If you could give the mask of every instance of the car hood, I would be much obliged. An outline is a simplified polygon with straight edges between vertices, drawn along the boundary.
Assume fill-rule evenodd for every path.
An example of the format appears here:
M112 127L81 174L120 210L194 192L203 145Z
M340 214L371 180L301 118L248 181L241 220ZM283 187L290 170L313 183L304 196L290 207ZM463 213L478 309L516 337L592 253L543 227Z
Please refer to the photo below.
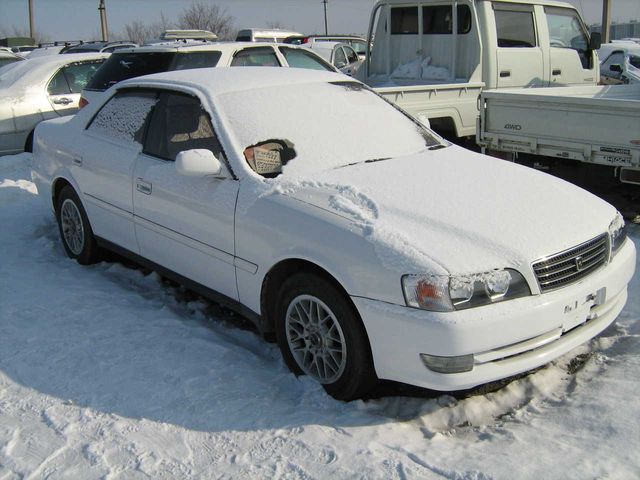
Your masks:
M299 200L333 212L350 220L376 248L379 257L388 268L404 273L420 272L462 274L483 272L496 268L523 268L540 258L565 250L606 232L616 213L612 206L580 188L551 176L523 166L472 152L455 145L410 156L348 166L320 173L311 181L294 181L282 191Z

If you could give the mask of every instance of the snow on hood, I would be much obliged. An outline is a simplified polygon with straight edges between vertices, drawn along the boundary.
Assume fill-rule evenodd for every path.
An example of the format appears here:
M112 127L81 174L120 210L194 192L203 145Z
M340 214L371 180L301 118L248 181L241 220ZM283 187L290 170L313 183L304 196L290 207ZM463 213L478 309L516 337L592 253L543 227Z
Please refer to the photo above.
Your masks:
M375 244L378 255L387 268L403 273L433 273L470 274L508 267L521 268L544 256L559 252L588 240L606 231L616 212L612 206L580 188L546 174L508 162L468 151L460 147L453 146L414 155L344 167L319 173L312 181L283 180L278 187L279 192L332 211L351 220L362 228L367 239Z

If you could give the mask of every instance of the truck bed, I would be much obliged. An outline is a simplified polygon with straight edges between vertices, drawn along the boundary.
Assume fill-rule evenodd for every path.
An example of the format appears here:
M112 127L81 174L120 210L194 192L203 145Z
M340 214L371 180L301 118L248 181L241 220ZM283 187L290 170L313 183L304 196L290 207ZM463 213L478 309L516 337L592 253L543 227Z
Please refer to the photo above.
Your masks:
M484 91L480 99L480 112L477 134L478 144L485 149L510 152L519 152L571 159L586 162L640 170L640 85L617 85L613 86L583 86Z

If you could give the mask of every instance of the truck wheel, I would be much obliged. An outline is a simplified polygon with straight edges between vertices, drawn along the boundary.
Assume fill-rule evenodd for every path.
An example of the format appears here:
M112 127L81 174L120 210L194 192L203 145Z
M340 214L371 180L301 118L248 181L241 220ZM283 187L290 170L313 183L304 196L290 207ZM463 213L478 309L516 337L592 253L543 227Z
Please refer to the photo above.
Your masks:
M340 291L328 281L317 275L304 273L294 275L285 281L281 288L276 310L276 337L285 362L295 375L305 374L322 384L326 391L336 399L347 401L362 397L373 388L377 380L374 370L367 337L361 321L355 309Z
M75 190L70 186L65 186L61 191L57 199L56 206L56 216L63 245L68 256L83 265L95 263L99 260L99 249L88 219L85 211Z

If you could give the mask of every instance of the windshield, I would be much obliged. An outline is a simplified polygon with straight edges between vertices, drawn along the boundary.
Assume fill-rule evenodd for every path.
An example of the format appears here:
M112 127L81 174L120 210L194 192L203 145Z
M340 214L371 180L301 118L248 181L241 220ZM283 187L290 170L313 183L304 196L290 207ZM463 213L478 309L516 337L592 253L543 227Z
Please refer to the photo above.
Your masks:
M440 143L432 133L367 88L356 82L336 82L332 83L311 83L276 86L223 94L219 97L221 110L228 119L232 130L248 164L256 173L266 176L274 176L280 173L285 176L303 175L361 162L384 159L416 153Z

